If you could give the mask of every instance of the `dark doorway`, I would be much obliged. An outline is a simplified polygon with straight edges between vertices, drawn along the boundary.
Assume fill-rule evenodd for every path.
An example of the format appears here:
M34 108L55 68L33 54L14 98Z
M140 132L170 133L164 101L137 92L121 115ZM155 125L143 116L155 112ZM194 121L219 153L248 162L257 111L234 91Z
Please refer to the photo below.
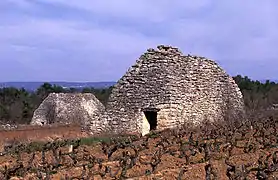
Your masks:
M144 114L150 125L150 130L156 130L157 126L157 111L144 111Z

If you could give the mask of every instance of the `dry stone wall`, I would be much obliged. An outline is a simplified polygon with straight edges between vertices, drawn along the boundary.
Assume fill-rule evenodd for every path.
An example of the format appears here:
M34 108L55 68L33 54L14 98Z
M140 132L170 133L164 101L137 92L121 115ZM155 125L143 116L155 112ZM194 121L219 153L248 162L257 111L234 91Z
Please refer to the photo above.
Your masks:
M41 125L58 123L61 124L80 124L85 127L89 127L92 132L97 133L103 131L105 123L105 119L100 119L105 109L103 105L93 94L89 93L51 93L40 105L35 111L30 125Z
M179 49L174 47L161 45L154 49L150 49L139 58L136 62L118 82L113 89L107 104L107 110L105 115L108 120L108 126L110 130L118 133L133 132L145 133L144 127L146 127L144 120L144 109L153 108L159 109L157 116L157 129L162 129L174 127L181 125L185 122L191 122L196 124L201 123L205 120L216 121L228 120L225 117L238 116L244 116L244 106L242 94L233 79L221 68L213 61L203 57L188 55L183 55Z

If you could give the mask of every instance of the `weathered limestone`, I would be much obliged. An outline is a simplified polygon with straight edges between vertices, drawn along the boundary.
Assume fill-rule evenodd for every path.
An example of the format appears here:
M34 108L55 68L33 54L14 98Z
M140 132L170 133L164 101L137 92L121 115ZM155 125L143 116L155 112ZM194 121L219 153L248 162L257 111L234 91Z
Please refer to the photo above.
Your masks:
M75 123L83 125L85 127L89 127L92 132L98 132L102 131L103 127L103 120L100 118L103 113L105 109L103 105L93 94L89 93L51 93L40 105L35 111L30 125L41 125L57 123L66 124L71 124Z
M239 117L244 115L244 107L243 98L239 88L230 76L213 61L202 57L187 55L183 55L177 48L162 45L154 49L148 49L136 62L118 82L114 87L111 95L107 104L106 115L108 119L108 128L112 131L117 133L138 132L144 134L148 133L149 126L144 119L145 118L144 111L151 109L158 109L157 114L153 113L154 121L157 121L156 129L161 129L176 127L181 125L185 122L191 122L197 124L201 123L205 120L214 121L218 121L227 120L227 117ZM148 122L153 121L149 119Z
M153 129L161 130L180 126L187 122L191 122L197 125L206 120L211 121L228 121L236 119L239 120L244 116L244 107L243 98L239 88L231 77L213 61L202 57L187 55L183 55L179 49L169 46L160 45L155 49L148 49L136 62L118 82L114 87L107 103L106 112L104 107L93 94L88 93L82 94L75 94L53 93L48 96L34 113L31 124L35 124L70 123L78 123L89 128L92 134L107 133L141 133L143 136Z
M141 133L143 136L149 133L150 131L150 125L146 117L144 116L143 115L142 129L142 133Z

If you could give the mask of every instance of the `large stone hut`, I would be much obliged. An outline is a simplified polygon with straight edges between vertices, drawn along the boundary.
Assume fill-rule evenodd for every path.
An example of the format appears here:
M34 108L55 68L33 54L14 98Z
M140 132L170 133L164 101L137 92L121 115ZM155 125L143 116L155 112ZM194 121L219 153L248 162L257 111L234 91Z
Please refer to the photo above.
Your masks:
M84 126L82 127L87 127L91 128L91 131L101 132L103 128L102 121L100 118L105 110L105 108L101 102L91 93L50 93L35 111L33 117L31 121L31 125L36 125L59 124L78 124Z
M113 89L107 104L107 109L106 114L108 118L108 123L111 130L117 133L121 133L136 132L146 134L149 130L170 128L179 126L187 122L191 122L195 124L201 123L205 120L214 121L218 121L227 120L227 116L240 116L244 114L244 107L243 98L239 88L231 77L213 61L203 57L188 55L183 55L179 49L169 46L160 45L155 49L148 49L116 84Z

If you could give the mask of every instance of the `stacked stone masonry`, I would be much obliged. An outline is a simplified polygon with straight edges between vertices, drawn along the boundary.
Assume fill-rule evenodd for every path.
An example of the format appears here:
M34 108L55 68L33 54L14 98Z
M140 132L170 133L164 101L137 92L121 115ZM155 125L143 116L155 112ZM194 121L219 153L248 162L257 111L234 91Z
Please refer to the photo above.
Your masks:
M30 125L35 125L58 124L79 124L85 127L89 127L94 132L99 132L104 129L102 120L100 119L100 115L104 113L105 109L103 105L93 94L89 93L51 93L40 105L35 111Z
M180 126L186 122L191 122L195 124L201 123L205 120L214 121L220 121L227 120L227 117L240 118L244 115L244 107L243 98L239 88L231 77L213 61L202 57L187 55L183 55L179 49L174 47L161 45L154 49L148 49L116 84L113 89L107 104L105 116L107 118L109 131L120 133L137 132L141 133L143 127L144 109L151 108L159 109L157 116L157 129L162 129Z
M183 55L179 49L171 46L160 45L155 49L148 49L116 84L113 89L107 104L106 110L93 94L67 94L61 93L57 94L53 93L48 96L34 113L33 119L31 124L72 123L78 122L89 128L92 134L107 133L141 133L146 134L150 129L150 124L146 121L146 117L143 111L152 109L157 111L156 119L157 123L156 129L160 130L177 127L187 122L191 122L197 125L206 120L210 121L239 120L244 116L244 107L243 98L239 88L232 78L221 68L213 61L203 57L188 55Z

